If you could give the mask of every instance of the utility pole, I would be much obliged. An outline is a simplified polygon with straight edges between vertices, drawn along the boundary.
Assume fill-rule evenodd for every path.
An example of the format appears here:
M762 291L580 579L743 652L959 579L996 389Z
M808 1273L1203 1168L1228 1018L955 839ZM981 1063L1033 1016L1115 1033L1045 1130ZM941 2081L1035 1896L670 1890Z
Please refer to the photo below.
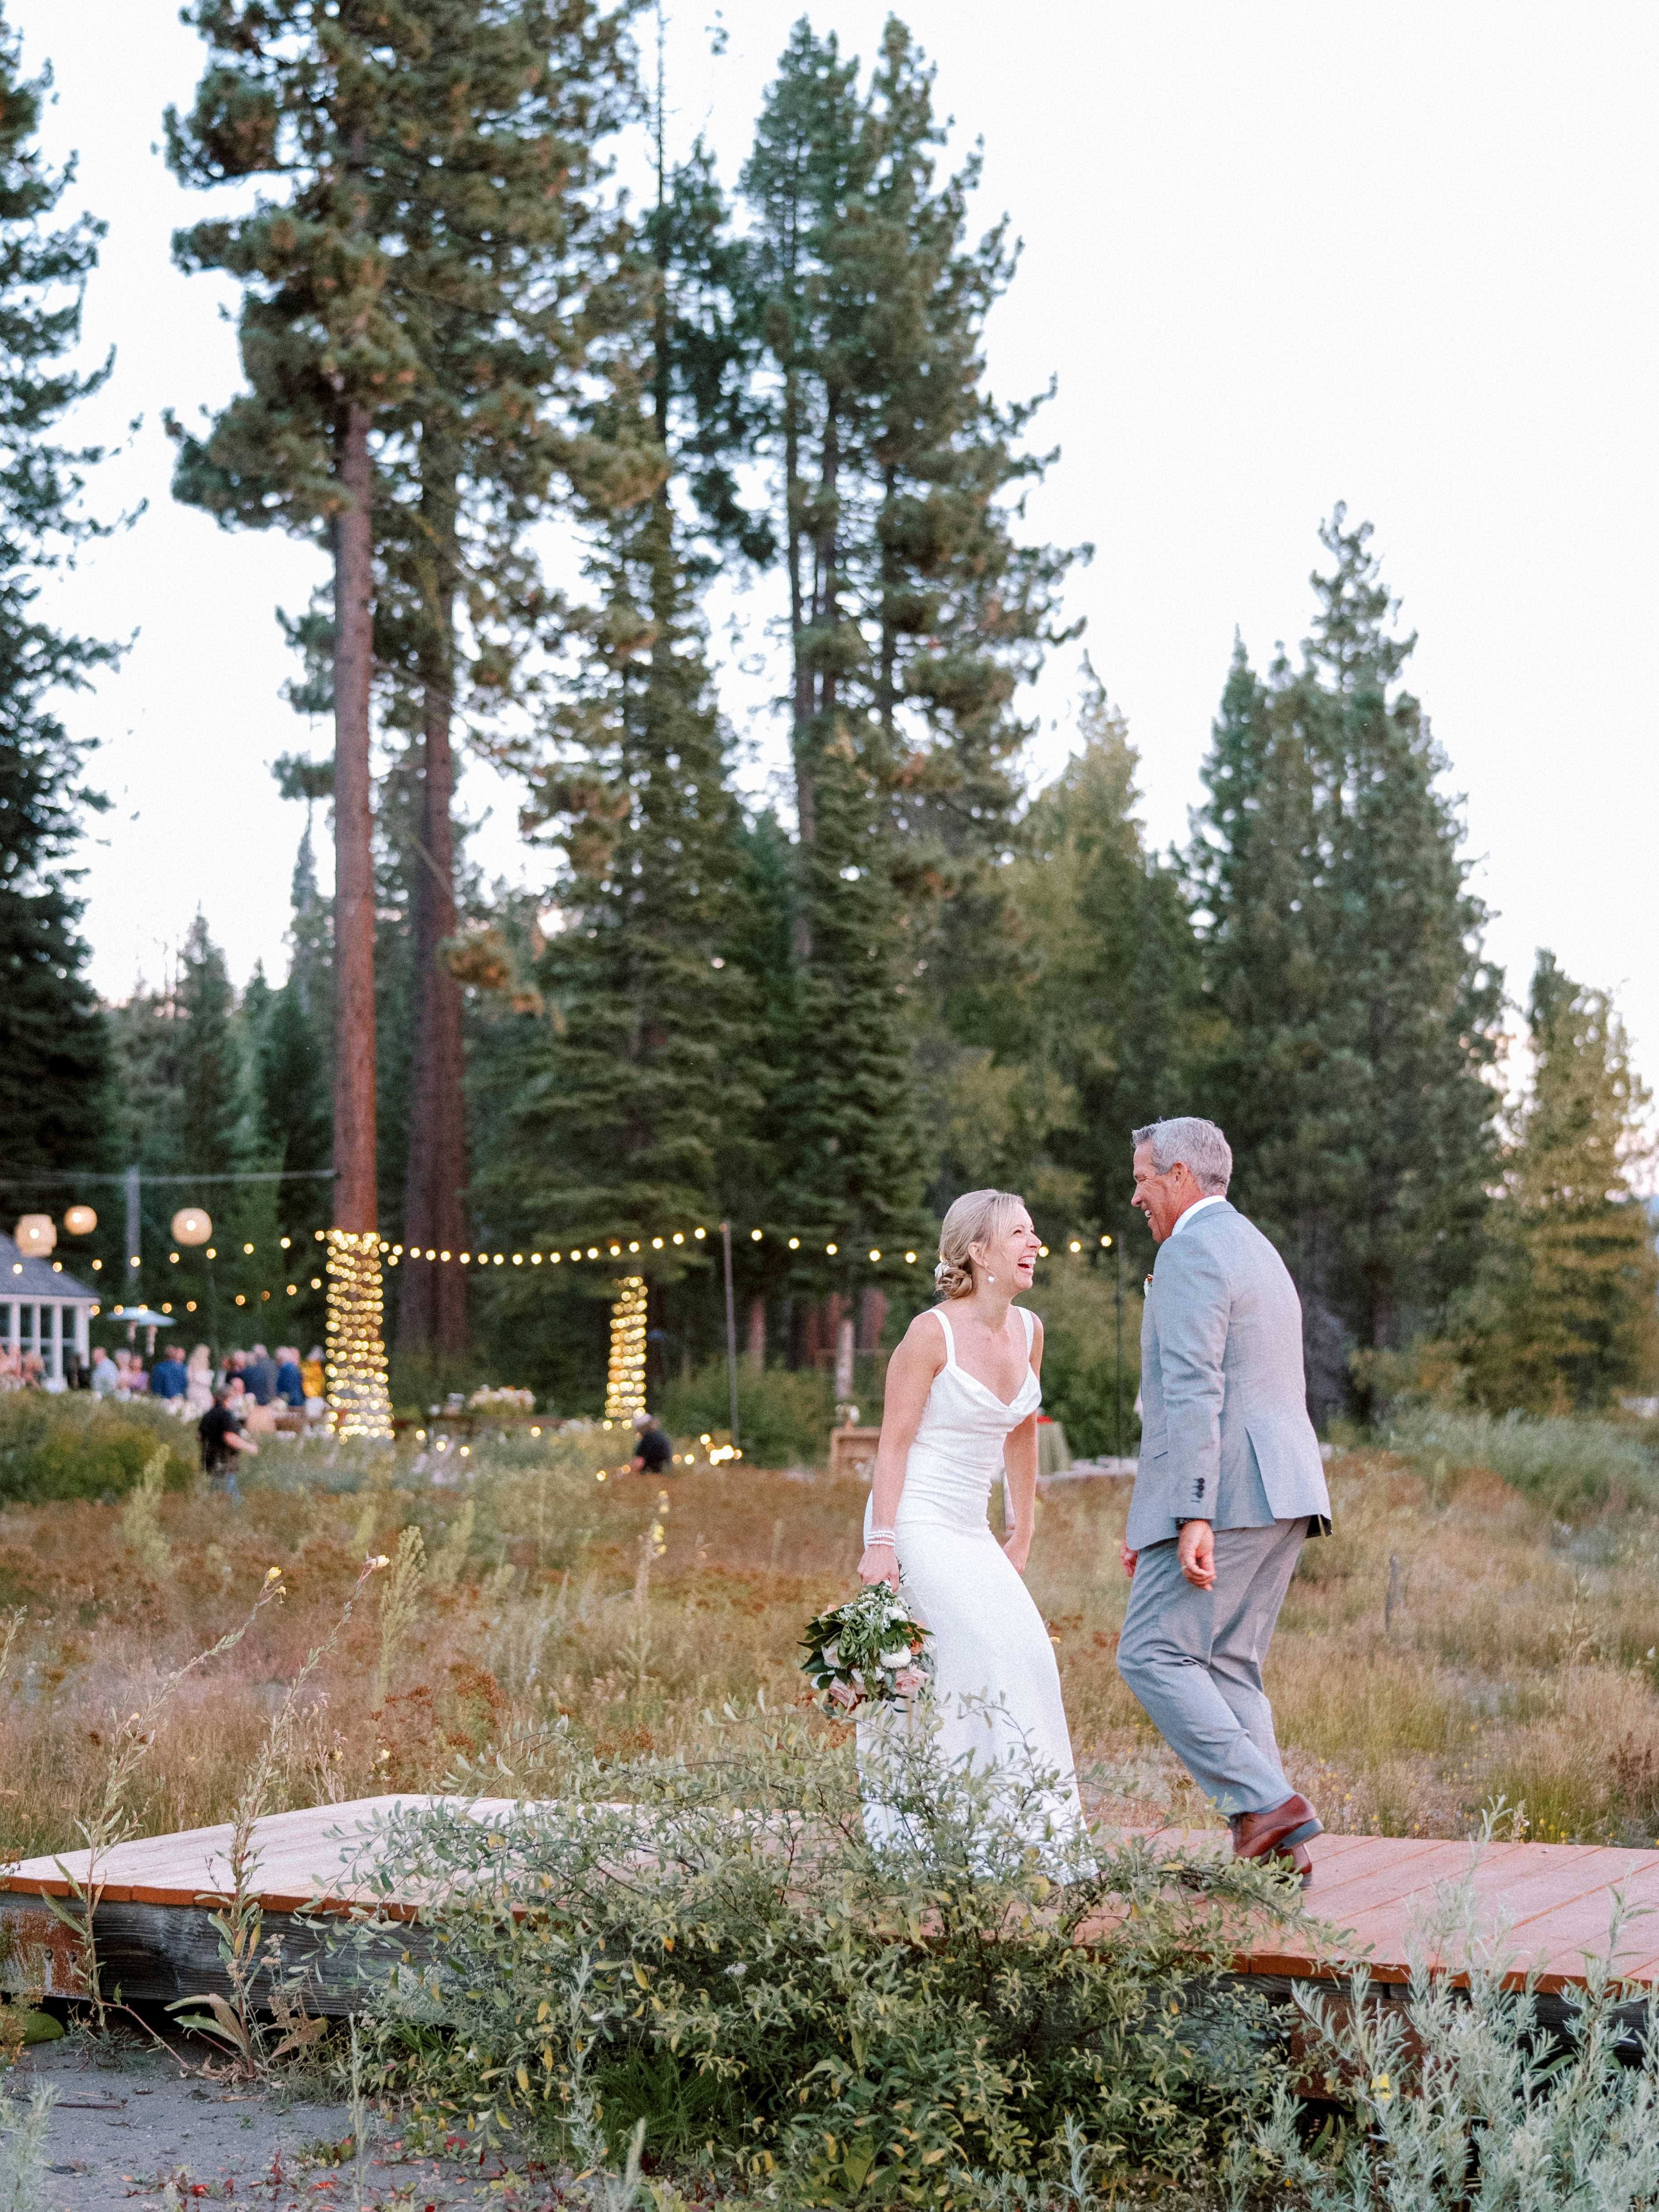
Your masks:
M726 1323L728 1370L731 1442L734 1449L738 1445L738 1394L735 1315L730 1220L720 1224L723 1250Z
M125 1270L124 1280L124 1303L130 1305L142 1303L142 1288L140 1277L142 1215L140 1169L136 1164L129 1166L125 1174Z

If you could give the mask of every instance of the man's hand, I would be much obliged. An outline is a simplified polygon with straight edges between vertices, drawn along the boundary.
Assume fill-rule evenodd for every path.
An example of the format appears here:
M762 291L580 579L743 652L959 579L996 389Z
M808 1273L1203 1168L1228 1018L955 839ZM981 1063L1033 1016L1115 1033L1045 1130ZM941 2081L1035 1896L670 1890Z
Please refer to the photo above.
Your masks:
M1121 1544L1120 1558L1126 1577L1133 1579L1138 1561L1138 1551L1130 1548L1127 1541Z
M1177 1559L1185 1579L1195 1589L1210 1589L1215 1582L1213 1529L1209 1521L1188 1520L1177 1533Z

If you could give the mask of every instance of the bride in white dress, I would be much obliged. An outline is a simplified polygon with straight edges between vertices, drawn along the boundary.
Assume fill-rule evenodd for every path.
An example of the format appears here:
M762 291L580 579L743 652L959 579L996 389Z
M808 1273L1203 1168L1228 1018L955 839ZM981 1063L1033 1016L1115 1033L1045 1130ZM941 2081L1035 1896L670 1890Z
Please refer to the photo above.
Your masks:
M1030 1287L1040 1242L1019 1197L987 1189L959 1197L945 1217L937 1275L942 1302L916 1317L890 1360L860 1575L866 1585L886 1581L932 1632L931 1724L946 1763L1006 1778L994 1787L999 1812L1060 1875L1082 1871L1085 1829L1053 1644L1023 1578L1033 1534L1042 1329L1034 1313L1011 1302ZM903 1709L885 1708L860 1723L859 1744L866 1830L877 1844L897 1839L904 1820L880 1796L880 1776ZM1000 1542L988 1524L991 1485L1005 1474L1012 1525ZM1053 1785L1032 1790L1032 1776L1047 1776Z

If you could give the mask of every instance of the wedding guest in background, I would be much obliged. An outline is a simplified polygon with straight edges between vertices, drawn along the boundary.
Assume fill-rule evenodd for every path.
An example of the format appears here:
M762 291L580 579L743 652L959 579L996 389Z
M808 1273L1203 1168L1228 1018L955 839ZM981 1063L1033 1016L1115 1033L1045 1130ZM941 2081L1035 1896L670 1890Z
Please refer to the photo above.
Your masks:
M306 1392L296 1348L279 1346L275 1378L275 1395L284 1406L299 1412L304 1408Z
M166 1349L163 1358L156 1362L149 1378L149 1394L167 1401L184 1399L187 1390L187 1378L181 1346L169 1346Z
M109 1397L117 1389L119 1382L119 1370L107 1349L100 1346L94 1351L91 1375L91 1387L95 1395L101 1399Z
M257 1403L262 1407L270 1405L276 1392L276 1369L265 1346L257 1342L243 1370L243 1378L247 1390Z
M301 1366L305 1395L306 1411L313 1420L322 1418L326 1410L325 1371L322 1347L314 1345L307 1358Z
M191 1410L199 1417L210 1410L214 1399L211 1357L210 1348L204 1344L199 1344L192 1350L186 1365L186 1398Z

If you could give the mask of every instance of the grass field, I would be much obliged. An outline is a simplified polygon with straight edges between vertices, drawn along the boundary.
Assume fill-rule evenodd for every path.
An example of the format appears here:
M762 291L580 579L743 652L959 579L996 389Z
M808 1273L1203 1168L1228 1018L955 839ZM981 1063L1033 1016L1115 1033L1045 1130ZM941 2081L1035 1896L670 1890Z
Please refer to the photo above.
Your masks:
M164 1675L242 1617L273 1565L287 1587L237 1648L174 1691L127 1795L140 1832L174 1830L227 1817L287 1683L334 1626L366 1553L393 1555L304 1691L301 1723L284 1747L269 1808L440 1783L458 1758L499 1749L510 1771L531 1776L537 1734L562 1714L605 1752L696 1749L707 1710L797 1698L794 1639L806 1617L851 1589L862 1487L738 1467L668 1480L596 1476L612 1439L595 1427L475 1452L467 1484L438 1488L409 1468L368 1476L270 1445L240 1506L187 1494L11 1507L0 1513L0 1603L17 1614L0 1705L0 1846L14 1856L71 1845L103 1791L113 1723L143 1704ZM1626 1486L1590 1485L1566 1522L1558 1497L1526 1492L1417 1437L1408 1453L1352 1450L1332 1467L1336 1534L1308 1547L1273 1648L1269 1677L1290 1771L1334 1829L1463 1836L1500 1796L1535 1839L1659 1842L1657 1515ZM1054 1635L1085 1784L1109 1820L1206 1817L1116 1677L1113 1656L1127 1590L1115 1559L1128 1486L1103 1480L1060 1486L1042 1504L1030 1581Z

